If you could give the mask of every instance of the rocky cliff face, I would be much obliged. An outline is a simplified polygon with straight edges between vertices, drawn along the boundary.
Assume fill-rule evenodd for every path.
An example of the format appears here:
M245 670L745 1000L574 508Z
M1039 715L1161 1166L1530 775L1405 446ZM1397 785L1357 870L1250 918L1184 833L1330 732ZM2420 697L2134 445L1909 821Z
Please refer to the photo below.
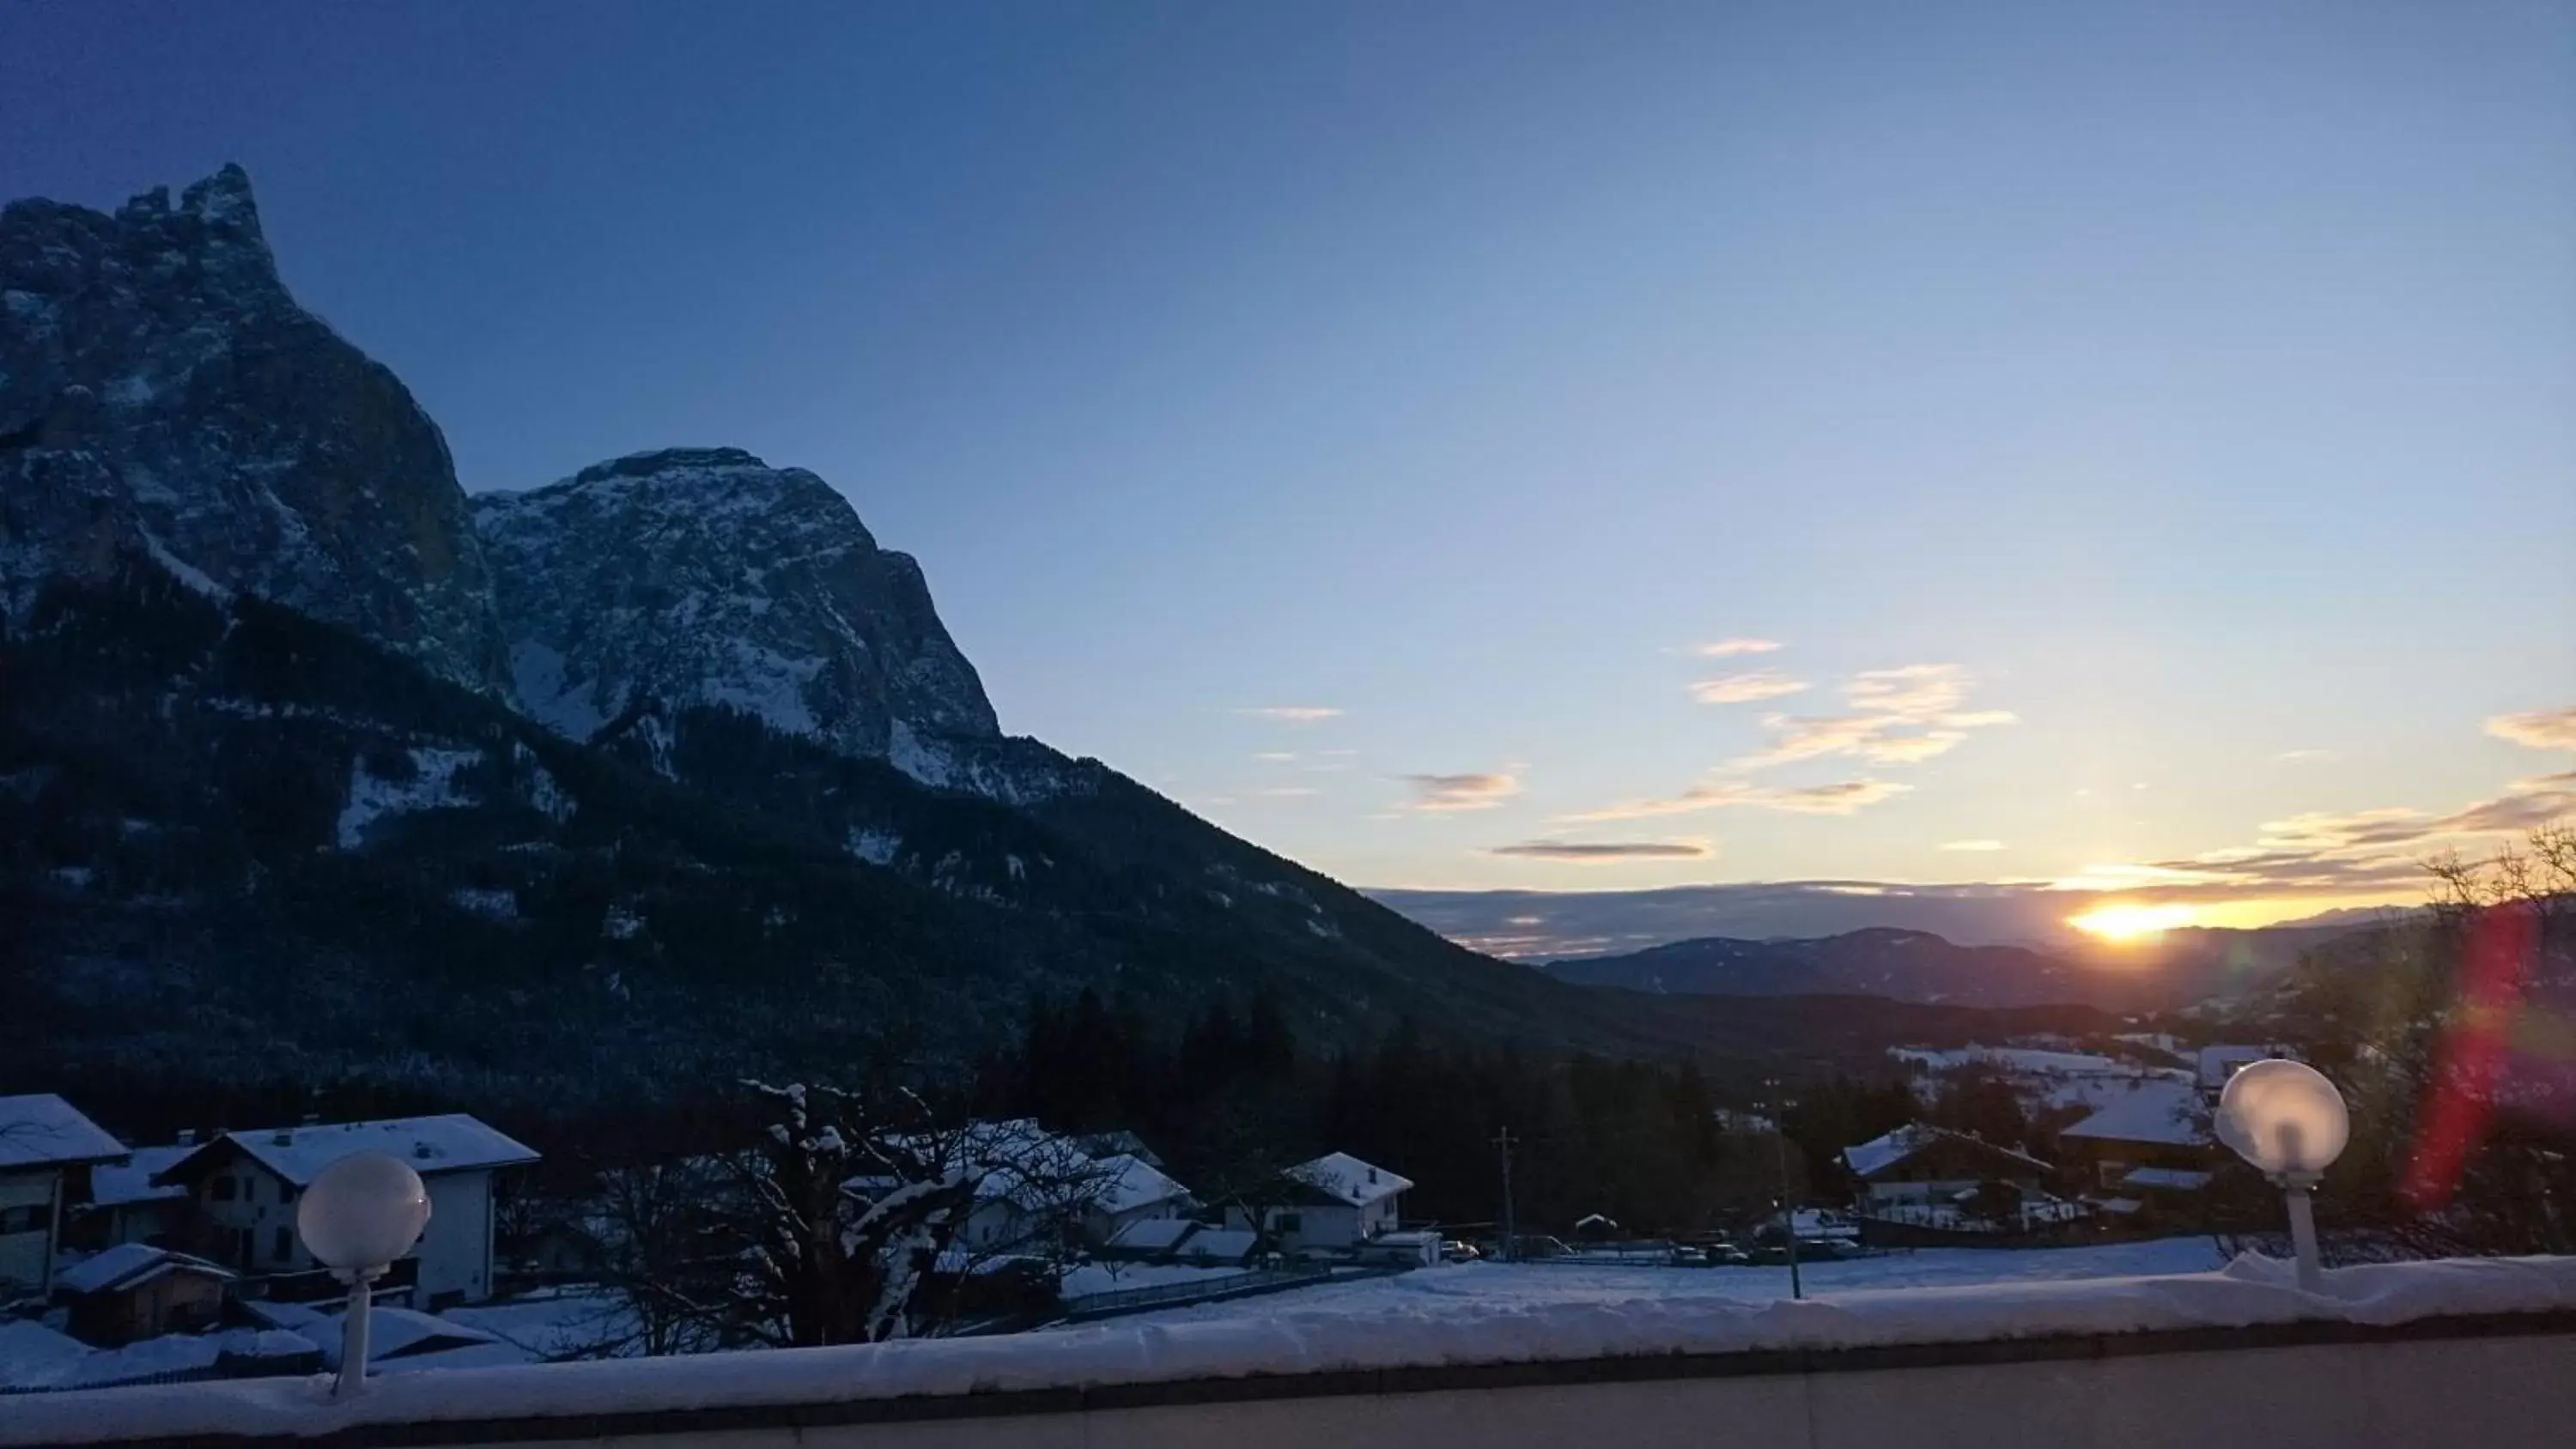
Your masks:
M107 570L120 550L143 551L200 590L252 592L366 634L455 681L491 690L508 678L482 556L442 435L397 379L296 304L281 282L262 234L246 174L230 165L171 200L165 188L138 197L113 214L36 199L0 208L0 611L20 617L47 575Z
M594 466L566 481L524 493L479 495L473 500L476 527L492 565L516 698L527 713L567 735L585 739L638 710L728 706L845 754L906 762L945 741L993 739L999 728L979 680L936 616L921 570L910 556L880 549L846 500L810 471L774 468L738 449L680 449L641 454Z

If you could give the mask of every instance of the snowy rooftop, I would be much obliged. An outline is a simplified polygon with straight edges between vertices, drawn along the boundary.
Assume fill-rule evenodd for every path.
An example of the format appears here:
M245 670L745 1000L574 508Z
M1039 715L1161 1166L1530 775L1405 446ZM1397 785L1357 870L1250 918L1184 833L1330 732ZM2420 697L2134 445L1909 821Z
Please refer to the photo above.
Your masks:
M244 1328L204 1334L168 1334L112 1349L95 1349L33 1322L21 1320L0 1325L0 1389L62 1391L136 1385L167 1374L209 1372L224 1358L313 1362L314 1345L298 1335ZM94 1406L121 1402L97 1393L62 1392L37 1396L0 1398L9 1408L0 1414L0 1437L17 1431L22 1405L44 1402L85 1402Z
M88 1355L91 1347L33 1319L13 1318L0 1321L0 1385L29 1381L42 1381L61 1368Z
M321 1171L342 1158L369 1151L399 1157L421 1175L494 1168L536 1162L540 1154L467 1114L433 1116L226 1133L165 1169L155 1177L185 1179L197 1162L218 1160L207 1155L235 1147L297 1187L308 1185Z
M1834 1293L1799 1301L1748 1301L1711 1290L1648 1288L1624 1297L1441 1300L1433 1286L1487 1277L1510 1282L1512 1270L1480 1265L1419 1271L1363 1286L1413 1295L1408 1309L1359 1313L1304 1310L1272 1300L1212 1306L1146 1323L1115 1322L1048 1332L804 1350L464 1369L384 1379L358 1399L334 1403L319 1380L294 1378L161 1385L102 1394L47 1394L14 1401L0 1420L0 1446L107 1441L148 1436L311 1436L368 1424L402 1425L405 1437L429 1439L440 1421L530 1420L1053 1390L1290 1375L1786 1351L1831 1351L2319 1323L2390 1327L2428 1318L2567 1312L2576 1308L2576 1259L2461 1260L2331 1269L2320 1294L2301 1293L2287 1263L2247 1256L2218 1273Z
M368 1332L367 1357L370 1364L444 1351L499 1343L497 1335L469 1325L403 1307L378 1305L371 1310ZM323 1314L295 1329L320 1350L326 1367L338 1367L345 1334L345 1313Z
M1250 1254L1258 1244L1258 1235L1250 1229L1215 1229L1203 1228L1184 1239L1174 1256L1182 1259L1212 1262L1239 1262Z
M2286 1049L2269 1046L2220 1044L2203 1047L2197 1052L2199 1086L2207 1090L2215 1091L2223 1088L2236 1070L2252 1062L2290 1054Z
M197 1150L196 1145L170 1145L135 1148L124 1162L98 1165L92 1170L90 1206L115 1207L150 1201L185 1199L185 1186L155 1184L151 1179Z
M0 1168L64 1166L115 1160L126 1155L126 1147L54 1093L0 1097Z
M1121 1155L1100 1160L1100 1165L1104 1180L1091 1204L1100 1211L1114 1215L1189 1196L1188 1189L1143 1159L1130 1155Z
M2121 1180L2122 1186L2175 1191L2198 1191L2205 1187L2211 1178L2211 1172L2149 1167L2139 1167L2130 1172Z
M2051 1170L2047 1164L2027 1154L1968 1135L1920 1123L1899 1128L1871 1141L1845 1149L1844 1158L1852 1174L1869 1179L1928 1149L1943 1142L1962 1144L1980 1153L1997 1154L2041 1173Z
M2185 1146L2206 1144L2211 1140L2200 1118L2201 1097L2188 1083L2151 1081L2060 1133L2061 1137Z
M1364 1207L1415 1185L1410 1180L1345 1153L1335 1152L1290 1169L1290 1174L1335 1199L1354 1207Z
M181 1253L136 1242L112 1246L56 1275L56 1287L72 1294L88 1294L136 1287L172 1272L189 1271L228 1280L235 1275L213 1262Z

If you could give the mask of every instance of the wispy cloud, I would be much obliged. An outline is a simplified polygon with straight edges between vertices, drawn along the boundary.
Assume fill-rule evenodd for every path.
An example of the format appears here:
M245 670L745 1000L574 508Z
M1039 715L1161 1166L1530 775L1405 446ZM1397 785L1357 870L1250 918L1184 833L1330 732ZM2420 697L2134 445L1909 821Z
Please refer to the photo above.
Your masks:
M1944 754L1966 740L1971 730L2015 723L2018 717L2008 711L1962 709L1975 680L1963 667L1949 664L1922 664L1858 673L1845 682L1842 692L1854 713L1830 716L1770 715L1762 722L1773 734L1771 746L1728 762L1733 771L1757 771L1812 759L1850 757L1885 765L1919 764Z
M1251 758L1257 762L1266 763L1293 763L1299 759L1299 755L1294 752L1267 751L1254 753Z
M2278 752L2271 757L2273 762L2287 764L2308 763L2328 758L2329 751L2309 747Z
M1844 685L1845 698L1856 708L1871 713L1888 714L1910 719L1926 719L1954 711L1963 703L1970 681L1965 669L1949 664L1919 664L1896 668L1859 672Z
M1284 799L1312 797L1318 793L1315 789L1306 787L1268 787L1257 792L1263 797Z
M1998 839L1978 838L1944 842L1938 848L1943 851L1956 852L1992 852L2007 849L2006 843Z
M1342 716L1346 712L1338 707L1304 706L1264 706L1240 708L1234 712L1242 715L1287 723L1314 723Z
M1407 807L1415 811L1435 813L1461 812L1494 808L1521 792L1520 780L1513 773L1412 774L1400 778L1413 787L1415 797Z
M1768 747L1729 761L1677 795L1635 800L1562 818L1569 822L1627 820L1739 807L1805 814L1848 815L1906 792L1910 786L1871 778L1796 788L1755 785L1744 776L1805 761L1844 758L1891 766L1919 764L1949 752L1967 739L1971 731L2016 722L2010 711L1965 708L1975 680L1966 669L1953 664L1920 664L1854 674L1840 688L1853 712L1826 716L1765 715L1762 724L1772 737ZM1767 669L1700 682L1693 693L1705 702L1728 703L1794 693L1811 686Z
M1762 786L1740 781L1714 781L1696 785L1672 797L1632 801L1596 810L1559 817L1564 823L1592 823L1661 817L1730 808L1759 808L1783 813L1846 816L1909 791L1913 787L1876 778L1803 787Z
M1708 842L1696 840L1645 842L1573 842L1540 840L1491 848L1488 853L1496 856L1592 864L1612 864L1637 861L1705 858L1713 853Z
M2490 718L2485 723L2486 734L2535 749L2559 751L2576 751L2576 705L2559 709L2508 714Z
M1803 692L1811 687L1807 682L1791 678L1777 671L1758 671L1697 681L1689 687L1694 699L1703 704L1728 704L1750 702L1782 697Z
M1781 642L1769 639L1748 637L1733 637L1694 646L1691 652L1702 658L1729 658L1777 652L1784 647Z

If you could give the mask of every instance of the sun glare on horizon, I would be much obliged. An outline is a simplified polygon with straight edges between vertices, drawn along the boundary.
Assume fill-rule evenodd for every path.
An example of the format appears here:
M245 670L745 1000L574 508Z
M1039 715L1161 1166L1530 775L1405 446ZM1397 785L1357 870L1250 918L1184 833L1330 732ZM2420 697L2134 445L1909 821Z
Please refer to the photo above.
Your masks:
M2069 925L2108 942L2121 943L2154 938L2169 930L2196 924L2196 912L2191 906L2178 904L2117 904L2102 907L2067 919Z

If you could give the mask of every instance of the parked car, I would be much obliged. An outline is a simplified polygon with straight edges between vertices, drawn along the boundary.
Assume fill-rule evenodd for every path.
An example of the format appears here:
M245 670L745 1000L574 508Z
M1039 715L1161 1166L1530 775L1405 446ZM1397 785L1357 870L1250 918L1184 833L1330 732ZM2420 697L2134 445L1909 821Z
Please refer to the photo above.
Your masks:
M1678 1245L1671 1249L1671 1261L1674 1266L1691 1267L1701 1267L1710 1266L1712 1261L1707 1251L1701 1248L1687 1245Z
M1478 1261L1484 1254L1474 1245L1464 1240L1446 1240L1441 1246L1441 1257L1444 1262L1459 1263Z

